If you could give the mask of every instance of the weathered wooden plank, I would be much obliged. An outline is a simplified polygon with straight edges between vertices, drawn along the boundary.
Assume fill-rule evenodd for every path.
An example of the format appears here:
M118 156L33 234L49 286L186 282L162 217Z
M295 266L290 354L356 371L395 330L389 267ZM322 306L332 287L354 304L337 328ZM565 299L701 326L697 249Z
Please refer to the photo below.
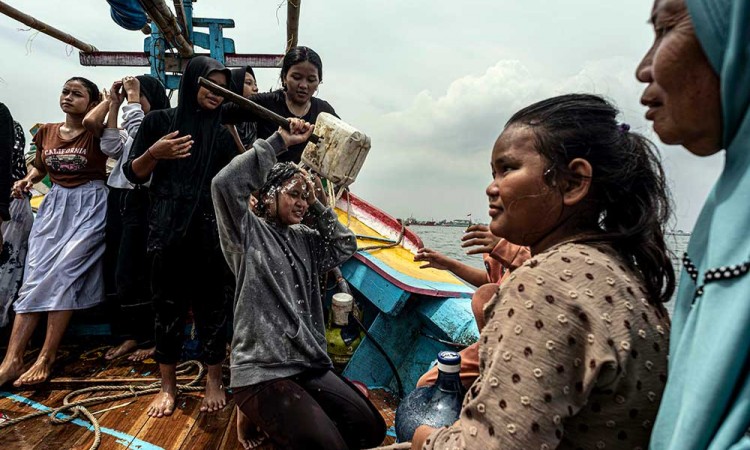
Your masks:
M127 448L134 441L135 437L141 430L149 418L146 414L146 410L153 397L149 396L135 398L100 404L89 408L96 416L101 427L118 431L120 433L103 433L100 449L106 449ZM89 438L83 436L72 444L72 448L78 448L87 449L93 435ZM95 412L108 409L123 404L128 406L110 410L101 414Z
M226 433L234 432L234 423L235 417L234 413L235 407L233 400L230 400L225 408L217 412L209 414L199 413L194 425L180 448L184 450L199 449L218 449L223 441Z
M236 431L236 409L233 404L231 411L231 414L225 434L220 444L217 448L217 450L244 450L243 446L239 442ZM255 450L275 450L274 446L267 442L260 446L255 448Z
M150 63L147 53L141 52L79 52L79 60L82 66L119 66L149 67ZM255 68L276 68L280 67L284 55L268 54L247 54L227 53L225 56L225 65L228 67L240 67L249 65ZM165 55L165 70L172 72L182 72L189 59L170 55ZM208 56L210 55L201 53L193 56L203 55Z
M149 418L141 430L137 433L136 437L142 440L166 449L179 449L187 437L193 427L200 412L199 410L202 399L202 395L191 393L178 396L175 410L171 417L155 418Z
M49 435L58 431L59 426L51 424L46 416L21 422L8 428L0 430L0 448L6 449L27 450L33 449ZM31 402L38 403L49 407L61 404L64 397L69 391L44 391L36 393L32 391L20 391L11 393L14 397L0 399L0 410L12 419L39 411L26 403L14 399L26 398ZM81 427L71 426L75 428Z

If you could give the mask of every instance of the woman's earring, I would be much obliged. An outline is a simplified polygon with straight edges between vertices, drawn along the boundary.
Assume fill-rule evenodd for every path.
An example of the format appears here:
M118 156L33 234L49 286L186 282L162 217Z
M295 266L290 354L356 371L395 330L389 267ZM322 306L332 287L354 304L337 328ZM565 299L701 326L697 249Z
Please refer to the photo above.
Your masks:
M553 169L553 167L549 167L543 174L543 178L546 180L551 174ZM553 177L550 182L550 185L554 187L557 185L556 179Z

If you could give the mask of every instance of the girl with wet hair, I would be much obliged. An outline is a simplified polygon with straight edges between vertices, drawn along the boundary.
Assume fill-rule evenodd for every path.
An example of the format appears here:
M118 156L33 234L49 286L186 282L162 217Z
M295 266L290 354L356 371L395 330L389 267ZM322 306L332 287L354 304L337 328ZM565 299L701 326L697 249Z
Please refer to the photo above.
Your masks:
M197 56L190 60L181 78L177 107L151 112L142 121L123 171L128 180L137 185L150 181L149 189L151 204L148 216L149 228L147 244L151 266L152 299L155 313L155 358L160 364L162 389L149 407L148 415L152 417L170 416L174 411L177 392L175 368L181 354L186 316L191 307L202 350L202 358L208 366L206 389L201 411L212 412L225 407L226 397L222 383L221 364L226 354L226 304L224 288L228 270L221 251L210 190L211 179L237 154L232 138L219 121L222 98L198 86L199 77L204 77L227 88L230 81L229 70L216 60L203 56Z
M43 382L49 377L61 339L74 310L89 308L102 302L104 298L102 263L104 247L107 193L105 167L107 156L101 151L99 138L82 126L84 117L99 102L99 91L94 83L84 78L74 77L66 82L59 98L60 107L65 114L65 122L45 124L40 127L33 141L36 146L36 156L29 174L13 184L13 196L23 198L35 184L48 174L53 185L40 206L30 233L23 282L14 307L16 315L8 348L0 368L0 386L14 379L17 387ZM23 357L26 345L43 314L47 315L47 335L35 363L23 373Z
M259 427L278 449L354 449L375 447L381 443L385 434L385 424L377 411L356 387L332 371L332 363L327 353L320 275L346 261L356 250L356 239L353 233L339 222L333 210L324 206L316 197L314 191L323 187L291 162L277 163L277 157L290 147L305 142L312 132L312 125L291 117L291 132L281 129L267 140L258 139L251 150L237 157L213 179L212 191L223 252L237 280L237 287L234 303L234 329L231 358L231 385L238 410L238 430L240 440L247 445L250 438L248 431ZM260 191L256 214L248 208L248 200L254 191ZM307 213L313 218L311 228L301 223Z
M146 252L148 198L148 183L141 185L131 183L124 175L121 165L127 160L135 137L146 114L150 112L169 108L170 104L164 87L159 80L149 75L125 76L113 82L110 91L104 91L104 100L88 113L84 121L84 126L101 136L101 148L106 155L116 160L108 179L109 191L104 265L107 294L114 298L113 333L122 339L121 343L107 351L104 359L113 359L131 352L130 360L139 361L153 356L154 325L153 312L150 295L149 263ZM117 116L124 101L122 129L118 128Z
M514 448L646 448L666 380L669 320L662 303L669 299L674 289L674 276L664 238L664 228L670 215L670 198L654 145L616 120L618 111L600 96L573 94L543 100L512 115L494 146L491 162L493 180L487 188L491 232L516 244L530 247L531 257L497 288L484 310L486 324L479 339L479 377L466 395L458 423L438 431L423 424L415 433L412 448L440 449L467 448L497 449Z
M312 49L302 46L298 46L289 50L283 60L280 75L282 89L271 92L256 94L250 97L251 100L284 117L295 117L314 124L319 114L325 112L338 117L333 107L326 101L313 97L322 81L322 62L320 56ZM236 124L251 121L257 122L257 138L268 139L276 130L278 126L268 120L256 117L252 112L243 109L237 105L229 103L223 107L222 122L232 124ZM288 161L299 163L306 143L302 142L291 146L288 151L279 157L279 161Z

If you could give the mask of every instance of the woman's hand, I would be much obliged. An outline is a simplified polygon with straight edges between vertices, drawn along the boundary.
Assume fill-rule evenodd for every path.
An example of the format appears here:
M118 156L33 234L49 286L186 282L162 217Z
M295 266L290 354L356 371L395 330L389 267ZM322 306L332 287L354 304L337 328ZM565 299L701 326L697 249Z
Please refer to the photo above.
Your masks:
M428 268L432 268L440 270L451 270L450 266L454 260L436 251L424 247L419 249L414 257L414 261L424 261L428 263L420 267L421 269Z
M465 234L461 239L462 242L461 247L465 248L470 247L476 247L466 251L467 255L490 253L501 239L490 232L488 226L479 224L475 224L468 227Z
M124 102L123 84L121 80L117 80L113 82L108 95L108 99L110 103L110 110L114 109L119 110L120 105Z
M194 142L189 135L177 137L180 131L176 130L164 136L151 146L147 151L148 155L155 160L161 160L182 159L190 156L190 150Z
M121 81L124 91L126 97L129 103L136 103L140 101L140 84L139 80L135 77L131 76L125 76Z
M320 200L322 198L326 199L323 189L322 183L320 177L313 173L312 174L303 169L300 169L301 173L302 173L307 186L307 190L308 194L306 199L308 206L312 206L316 201L320 201L325 204L324 201Z
M290 127L289 131L280 127L278 131L282 138L287 148L294 145L305 142L308 140L313 130L313 126L309 123L301 119L295 118L289 118Z
M11 195L15 198L22 199L24 195L30 191L34 184L30 179L25 178L15 182L12 188Z

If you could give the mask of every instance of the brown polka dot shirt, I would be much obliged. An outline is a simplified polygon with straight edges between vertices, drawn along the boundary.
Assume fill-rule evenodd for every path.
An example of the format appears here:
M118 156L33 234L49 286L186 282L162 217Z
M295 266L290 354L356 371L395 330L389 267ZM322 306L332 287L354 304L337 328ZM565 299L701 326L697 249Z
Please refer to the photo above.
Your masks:
M646 449L666 379L669 321L663 307L650 304L639 278L621 262L612 250L579 244L563 244L529 260L499 287L498 293L485 307L486 326L480 336L480 376L466 395L459 421L451 427L438 430L429 437L423 448L427 450L460 449Z

